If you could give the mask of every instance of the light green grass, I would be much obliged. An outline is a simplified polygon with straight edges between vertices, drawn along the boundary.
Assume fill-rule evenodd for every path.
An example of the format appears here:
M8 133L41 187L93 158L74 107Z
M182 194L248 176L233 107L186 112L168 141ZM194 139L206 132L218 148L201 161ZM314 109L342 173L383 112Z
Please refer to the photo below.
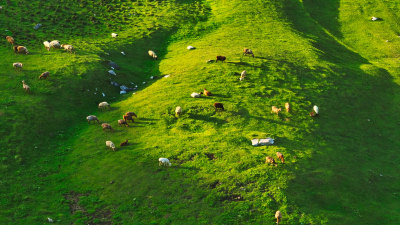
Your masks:
M63 224L86 224L275 224L274 213L279 209L283 214L282 224L397 224L400 220L398 198L398 158L396 153L399 146L398 116L400 93L396 50L398 41L385 42L386 35L393 36L397 33L397 3L370 1L332 1L324 4L314 1L253 1L143 1L128 10L127 2L114 1L95 9L111 8L121 13L101 15L104 21L97 25L86 25L92 35L104 32L105 36L83 37L75 30L65 34L65 39L81 47L74 56L58 51L47 52L38 43L31 56L15 56L7 46L0 51L6 58L0 66L5 69L1 79L3 114L0 129L7 134L2 141L7 148L2 153L1 222L5 224L42 224L48 216ZM117 90L109 85L105 59L111 59L122 66L115 80L122 83L146 81L135 94L118 98ZM88 87L104 90L113 109L108 112L95 111L97 103L104 99L84 90ZM102 122L109 122L115 129L111 132L104 132L99 125L88 125L83 118L90 113L97 115ZM139 115L132 127L117 127L117 121L126 111L134 111ZM274 137L276 145L265 147L252 147L250 141L254 137ZM266 155L276 158L277 150L286 156L286 164L275 167L264 164ZM106 148L105 141L110 140L117 144L129 138L130 145L113 152ZM282 112L280 116L269 113L272 105L284 108L284 102L291 102L292 113ZM13 72L11 62L28 59L24 72ZM32 84L33 94L29 96L23 94L20 79L26 79ZM190 97L191 92L200 92L205 87L215 95L196 99ZM76 194L82 212L71 213L69 207L75 204L67 197ZM140 21L123 19L130 10L143 12ZM35 79L44 69L56 74L46 82ZM121 30L119 40L108 37L116 20ZM173 164L171 168L158 167L158 157L168 157ZM321 116L314 119L307 115L314 104L320 106ZM217 55L226 55L226 63L205 63ZM226 111L214 112L213 102L223 102ZM150 48L157 52L159 60L154 62L146 54ZM256 58L241 55L244 47L252 48ZM183 114L177 119L174 114L175 106L183 107ZM383 17L383 21L372 23L369 16ZM249 74L243 82L238 81L242 70ZM187 45L194 45L196 50L186 51ZM125 58L119 54L122 50L128 54ZM42 61L56 62L46 66ZM82 21L86 18L82 8ZM160 78L169 73L170 78Z

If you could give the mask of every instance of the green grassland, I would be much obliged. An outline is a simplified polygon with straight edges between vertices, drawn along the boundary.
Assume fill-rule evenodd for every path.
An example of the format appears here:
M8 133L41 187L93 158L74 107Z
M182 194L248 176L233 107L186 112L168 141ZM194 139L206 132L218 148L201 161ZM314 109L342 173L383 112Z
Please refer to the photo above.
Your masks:
M0 1L0 30L3 40L0 50L0 175L0 224L45 224L49 216L57 224L275 224L274 212L279 209L283 215L282 224L400 224L399 148L400 72L398 64L400 42L399 1L351 1L277 0L221 1L201 0L134 1L112 0ZM59 49L46 50L41 42L54 39L75 46L75 55ZM27 46L31 55L15 55L4 37L11 34L18 44ZM119 127L117 122L126 111L133 111L139 116L130 127ZM109 122L115 130L103 131L100 125L87 123L85 117L91 114L97 115L101 122ZM119 88L110 85L110 80L129 86L137 83L138 89L125 95L119 95ZM277 141L273 146L252 147L250 139L272 137ZM265 156L276 157L277 150L285 155L286 163L275 166L265 164ZM277 115L270 112L272 105L284 108L284 102L290 102L293 111ZM109 59L122 66L115 77L107 74ZM191 92L200 92L204 88L212 92L212 97L190 98ZM172 167L158 167L158 157L168 157ZM314 104L320 107L320 116L314 119L308 115ZM228 58L224 63L205 63L219 54ZM111 103L110 111L98 111L97 104L103 101ZM32 94L25 94L20 80L24 80L31 86ZM215 112L213 102L223 102L226 111ZM108 139L118 145L114 153L104 145ZM243 47L251 48L256 57L242 56ZM23 71L14 71L12 62L24 62ZM157 53L158 61L152 60L146 52L151 49ZM38 76L45 71L52 73L47 80L39 80ZM175 117L175 106L182 106L182 116ZM245 69L248 74L244 81L239 81L240 74ZM127 139L130 145L119 148L119 143ZM44 24L37 31L32 28L37 23ZM119 33L119 38L111 38L111 32ZM196 46L195 50L186 50L187 45ZM383 18L373 22L371 16Z

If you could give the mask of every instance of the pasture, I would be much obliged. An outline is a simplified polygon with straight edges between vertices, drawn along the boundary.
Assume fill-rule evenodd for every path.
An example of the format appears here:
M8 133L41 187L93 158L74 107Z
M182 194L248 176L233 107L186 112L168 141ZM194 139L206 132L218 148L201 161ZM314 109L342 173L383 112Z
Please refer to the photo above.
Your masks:
M400 82L399 58L400 34L398 12L400 4L395 1L353 0L316 1L312 0L257 0L241 1L181 0L149 1L57 0L49 2L20 0L0 1L0 35L0 124L0 224L46 224L50 217L55 224L276 224L275 211L282 211L282 224L400 224L399 138ZM46 50L42 43L51 39L75 46L75 54L61 49ZM26 46L31 54L15 54L6 39L8 35L13 36L17 44ZM138 115L127 127L118 125L118 121L129 110ZM252 138L275 138L274 145L253 147ZM208 89L213 95L193 99L190 95L194 92L200 93ZM113 76L108 73L110 60L120 65ZM96 115L101 124L87 124L87 115ZM172 166L158 166L160 157L168 158ZM104 100L111 104L109 109L100 110L97 105ZM319 117L309 117L314 105L319 106ZM22 79L31 87L31 93L27 94L22 87ZM276 166L264 163L268 155L276 160ZM243 48L253 49L254 57L243 54ZM21 71L11 67L14 62L24 63ZM109 123L113 130L102 131L101 123ZM281 152L286 159L284 164L279 161L275 152ZM212 105L217 102L222 103L225 110L216 110ZM134 89L122 95L119 85ZM106 146L106 140L116 144L115 152ZM279 114L271 113L272 105L282 109ZM45 71L51 72L47 79L37 78ZM150 49L157 53L157 61L148 55ZM225 56L227 60L215 62L216 56ZM183 112L176 117L175 110L179 105ZM285 102L290 102L290 113L285 110ZM124 140L129 140L128 145L119 147ZM372 15L383 19L372 22ZM240 80L243 69L248 73ZM41 28L33 29L40 22ZM188 51L188 45L196 47Z

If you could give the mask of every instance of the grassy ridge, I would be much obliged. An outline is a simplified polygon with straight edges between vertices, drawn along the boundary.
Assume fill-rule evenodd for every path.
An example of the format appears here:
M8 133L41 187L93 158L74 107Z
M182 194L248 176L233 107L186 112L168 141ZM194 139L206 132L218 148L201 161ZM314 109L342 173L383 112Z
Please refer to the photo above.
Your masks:
M282 210L284 217L283 224L396 224L399 220L397 197L398 145L396 125L399 99L398 69L395 65L397 40L382 45L383 30L396 35L396 18L392 12L399 8L396 3L377 4L341 1L322 3L311 1L252 1L164 2L139 2L135 7L146 7L142 19L134 22L122 19L131 11L127 2L113 1L96 9L117 8L121 11L120 40L110 40L101 36L81 38L75 31L65 34L66 39L76 34L76 40L70 39L84 48L74 56L34 49L28 72L17 73L8 68L12 61L26 59L24 55L10 58L0 66L8 70L9 76L2 77L4 109L3 124L13 124L14 128L1 125L2 133L12 132L4 141L10 150L2 152L2 173L6 174L0 186L2 195L0 221L4 223L42 223L47 216L54 218L60 223L170 224L273 224L275 210ZM98 125L79 124L60 130L63 125L76 123L77 117L91 113L102 98L84 90L89 87L106 91L106 100L113 101L111 112L95 112L102 122L109 122L116 130L104 133ZM122 66L116 78L119 83L147 83L135 95L114 103L115 89L109 87L107 75L101 77L105 70L105 59L111 59ZM139 116L132 128L118 127L117 121L125 111L135 111ZM103 23L92 26L91 34L101 31L111 32L110 25L116 21L112 13L102 15ZM31 76L49 67L58 76L45 86ZM34 98L18 93L20 81L13 78L29 79L35 89ZM255 148L250 145L250 138L274 137L277 145ZM287 162L274 167L264 164L265 156L274 156L278 150L284 154ZM112 153L105 146L106 139L119 143L129 138L130 145ZM292 114L284 112L279 116L270 113L271 105L282 107L287 100L292 106ZM200 92L204 88L210 90L215 96L192 99L189 93ZM156 159L160 157L168 157L174 165L170 168L159 168ZM321 118L313 119L307 115L315 103L321 108ZM217 55L227 55L227 63L205 63ZM369 14L380 12L384 20L377 23L369 22ZM149 48L155 50L162 61L153 61L145 54ZM59 124L48 123L49 119L40 117L38 112L53 112L50 121L63 121ZM215 112L212 106L213 102L223 102L226 112ZM249 47L255 52L256 58L241 55L243 47ZM45 67L38 62L41 56L58 62ZM148 29L159 26L166 28L146 38ZM79 95L61 91L65 86L74 87L73 92L84 89ZM183 115L177 119L173 114L177 105L183 107ZM248 74L244 82L239 81L240 73L245 69ZM35 149L33 143L38 144L41 155L35 150L28 154L25 149ZM17 122L22 111L24 116L29 123ZM168 29L178 23L180 28L174 33ZM5 47L0 53L8 56L12 51ZM77 3L78 15L87 16ZM187 44L195 46L196 50L186 51ZM137 33L132 24L138 24L141 32ZM359 15L354 19L353 13L358 6ZM128 57L119 55L122 49ZM173 19L167 15L178 13ZM170 73L169 79L160 77ZM31 134L32 127L39 131ZM50 130L52 135L43 139ZM29 156L36 160L30 163Z

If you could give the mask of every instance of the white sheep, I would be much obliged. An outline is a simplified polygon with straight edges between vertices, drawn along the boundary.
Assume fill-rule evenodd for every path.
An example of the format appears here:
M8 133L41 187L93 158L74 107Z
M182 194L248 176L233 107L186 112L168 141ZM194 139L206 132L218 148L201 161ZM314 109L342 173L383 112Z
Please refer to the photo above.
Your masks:
M113 33L110 35L114 38L116 38L118 35L119 34Z
M74 52L74 47L72 45L68 45L64 44L60 46L63 48L67 51L67 52L72 53L73 50Z
M155 52L151 50L148 51L149 56L151 56L154 60L158 60L156 59L158 58Z
M105 109L109 109L110 107L109 103L105 102L101 102L100 104L99 102L98 108L102 110Z
M191 94L191 97L196 98L200 98L202 93L203 92L198 93L194 92Z
M51 47L50 45L50 42L46 41L43 42L43 43L45 47L49 52Z
M106 146L110 148L115 152L115 146L113 142L111 141L106 141Z
M244 71L242 71L240 79L240 81L244 80L244 78L245 78L247 73L246 73L245 69Z
M96 116L94 115L90 115L86 117L86 118L89 124L91 121L97 121L99 124L100 122Z
M164 166L171 166L172 165L168 159L166 158L159 158L159 166L163 165Z
M50 47L55 48L61 48L61 45L59 41L58 40L54 40L50 42Z
M180 116L182 112L182 108L179 106L177 106L175 112L177 117L179 117Z
M17 63L13 63L13 67L16 69L22 69L23 65L22 63L18 62Z
M314 105L313 107L313 111L314 110L316 114L319 114L319 110L318 106Z

